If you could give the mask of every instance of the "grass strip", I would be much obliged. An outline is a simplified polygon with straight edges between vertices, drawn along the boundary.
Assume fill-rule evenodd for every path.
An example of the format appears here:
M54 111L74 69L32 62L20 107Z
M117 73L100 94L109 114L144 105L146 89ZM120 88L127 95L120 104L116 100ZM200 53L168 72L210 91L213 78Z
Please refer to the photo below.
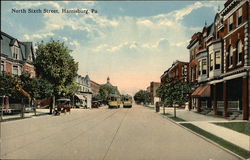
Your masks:
M181 119L183 118L169 116L168 117L177 122L183 122L187 120Z
M168 113L163 114L162 112L162 115L167 116L167 117L172 119L173 120L177 122L184 122L187 121L183 119L178 117L174 117L172 114Z
M246 149L241 148L236 145L225 140L206 131L192 124L188 123L182 123L181 125L189 129L190 129L195 132L213 141L218 144L242 157L246 158L244 159L250 158L250 151L244 150Z
M25 118L17 117L12 117L14 118L9 118L1 120L0 121L1 122L5 122L9 121L18 120L30 118L32 117L23 117Z
M228 128L241 133L245 134L250 136L250 123L248 122L226 122L224 123L214 123L214 124Z
M38 113L35 115L32 116L39 116L50 115L50 113Z

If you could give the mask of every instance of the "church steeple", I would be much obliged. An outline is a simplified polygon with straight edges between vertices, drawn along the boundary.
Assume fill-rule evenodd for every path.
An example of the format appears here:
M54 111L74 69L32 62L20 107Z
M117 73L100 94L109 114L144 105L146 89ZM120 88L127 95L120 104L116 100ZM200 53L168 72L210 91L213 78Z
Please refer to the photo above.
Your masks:
M110 79L111 78L107 77L107 84L110 84Z

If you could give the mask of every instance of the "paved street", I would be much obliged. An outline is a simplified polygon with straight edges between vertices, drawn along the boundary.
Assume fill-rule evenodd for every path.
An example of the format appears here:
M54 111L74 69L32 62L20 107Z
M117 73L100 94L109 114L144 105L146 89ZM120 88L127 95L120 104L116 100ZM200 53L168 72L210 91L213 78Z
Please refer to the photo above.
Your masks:
M1 124L1 159L63 159L68 160L73 159L86 160L104 160L102 159L119 160L137 159L144 160L159 160L163 159L176 160L233 160L238 158L182 128L159 115L152 110L145 107L134 105L132 109L127 109L123 108L117 109L108 109L105 107L98 109L87 110L81 109L74 110L69 114L57 116L44 116L14 121L5 122Z

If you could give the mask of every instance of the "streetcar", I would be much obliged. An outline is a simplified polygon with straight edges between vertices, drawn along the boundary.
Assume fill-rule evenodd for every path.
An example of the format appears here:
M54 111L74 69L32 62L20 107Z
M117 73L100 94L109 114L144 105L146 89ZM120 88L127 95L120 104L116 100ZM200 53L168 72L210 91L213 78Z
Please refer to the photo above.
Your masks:
M110 94L108 100L108 108L120 108L121 103L121 99L119 95L115 94Z
M123 108L131 108L132 106L132 97L128 95L126 95L125 97L124 95L122 102L123 100Z

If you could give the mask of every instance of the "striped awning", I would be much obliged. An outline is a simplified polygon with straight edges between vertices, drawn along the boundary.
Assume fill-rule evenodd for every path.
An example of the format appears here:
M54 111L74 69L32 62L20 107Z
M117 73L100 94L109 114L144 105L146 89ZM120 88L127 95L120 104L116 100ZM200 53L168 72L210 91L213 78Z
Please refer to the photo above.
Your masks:
M75 94L75 96L79 98L81 100L85 100L86 99L83 95L79 94Z
M203 85L205 86L201 86L196 89L191 95L191 97L210 97L210 89L211 91L210 85Z

